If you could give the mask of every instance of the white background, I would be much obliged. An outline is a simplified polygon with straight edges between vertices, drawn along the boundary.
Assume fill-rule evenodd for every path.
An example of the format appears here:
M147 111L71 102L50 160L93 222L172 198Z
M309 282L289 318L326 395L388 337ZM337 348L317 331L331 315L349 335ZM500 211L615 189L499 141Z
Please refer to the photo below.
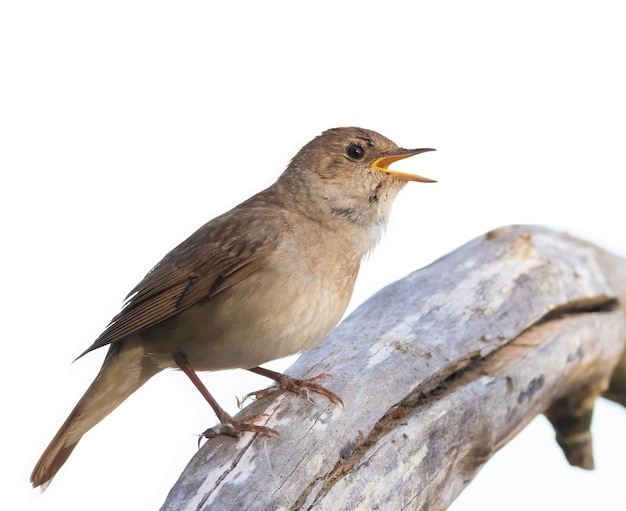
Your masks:
M362 271L352 308L380 288L491 228L509 223L539 223L569 230L626 256L623 173L626 169L626 22L622 2L539 1L345 2L210 2L60 1L32 2L5 1L0 8L0 220L2 224L2 399L0 475L2 508L29 510L157 509L196 447L196 435L215 422L214 415L182 374L172 371L157 376L85 437L44 495L29 488L28 477L37 458L96 373L105 352L96 352L71 365L119 309L125 295L163 254L205 222L272 182L302 145L328 127L355 125L377 130L404 147L436 147L438 151L407 160L399 168L439 180L436 185L409 184L397 200L387 234ZM626 410L603 401L598 406L594 424L597 471L590 473L568 467L545 420L541 417L489 463L452 508L456 510L623 509ZM202 375L219 402L235 412L235 397L268 384L267 380L234 371Z

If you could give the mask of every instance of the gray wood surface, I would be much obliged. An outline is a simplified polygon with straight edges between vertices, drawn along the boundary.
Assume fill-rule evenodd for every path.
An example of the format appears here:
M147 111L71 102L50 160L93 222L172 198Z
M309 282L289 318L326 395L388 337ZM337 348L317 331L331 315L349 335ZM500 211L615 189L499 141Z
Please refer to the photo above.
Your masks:
M344 400L346 409L329 403L323 396L313 395L308 399L278 391L248 406L239 416L268 415L265 424L277 430L281 436L267 437L246 433L239 439L221 436L208 440L190 462L164 503L162 510L261 510L446 509L488 459L535 416L549 409L551 420L562 427L560 441L571 462L590 469L593 463L588 425L594 398L604 391L625 345L626 319L617 299L626 262L584 241L540 227L517 226L498 229L477 238L434 263L381 290L347 318L316 348L303 354L287 373L301 379L327 372L334 376L324 384ZM568 436L571 422L576 434Z

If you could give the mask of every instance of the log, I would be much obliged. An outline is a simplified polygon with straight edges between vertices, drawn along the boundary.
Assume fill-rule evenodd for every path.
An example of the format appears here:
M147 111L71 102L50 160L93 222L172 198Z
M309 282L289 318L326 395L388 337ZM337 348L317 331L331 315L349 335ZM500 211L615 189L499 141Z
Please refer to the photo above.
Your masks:
M608 388L611 375L625 348L626 318L620 302L626 288L626 261L582 240L541 227L516 226L497 229L475 239L432 264L381 290L345 319L318 347L303 354L286 373L302 379L325 373L334 375L325 385L344 399L345 409L313 394L307 399L278 390L249 405L237 417L244 418L265 413L264 424L279 431L279 436L269 437L248 433L238 439L222 436L211 437L194 456L167 497L162 510L327 510L384 509L445 510L492 455L537 415L545 412L557 431L557 439L570 463L589 469L593 467L590 427L594 400Z

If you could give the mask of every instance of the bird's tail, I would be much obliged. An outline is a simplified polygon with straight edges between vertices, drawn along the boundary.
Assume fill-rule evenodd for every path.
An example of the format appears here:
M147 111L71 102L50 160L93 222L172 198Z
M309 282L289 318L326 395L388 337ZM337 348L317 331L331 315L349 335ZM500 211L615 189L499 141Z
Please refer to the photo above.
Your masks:
M33 487L41 486L43 491L68 458L84 434L104 418L150 378L160 370L145 357L143 347L139 344L120 342L110 346L109 351L97 376L56 434L36 464L30 478Z

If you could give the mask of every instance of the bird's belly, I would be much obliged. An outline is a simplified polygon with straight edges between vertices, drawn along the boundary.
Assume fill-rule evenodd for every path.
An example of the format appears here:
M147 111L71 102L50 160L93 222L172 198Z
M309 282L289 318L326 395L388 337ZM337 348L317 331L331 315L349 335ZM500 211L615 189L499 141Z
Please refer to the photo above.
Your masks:
M267 293L267 286L250 285L245 287L240 284L233 290L226 290L216 296L185 311L159 325L145 336L146 353L162 366L172 366L171 353L178 351L184 352L193 368L200 371L239 368L251 368L276 359L308 349L319 343L341 318L347 306L352 288L337 293L322 286L314 291L306 286L285 285L271 293Z

